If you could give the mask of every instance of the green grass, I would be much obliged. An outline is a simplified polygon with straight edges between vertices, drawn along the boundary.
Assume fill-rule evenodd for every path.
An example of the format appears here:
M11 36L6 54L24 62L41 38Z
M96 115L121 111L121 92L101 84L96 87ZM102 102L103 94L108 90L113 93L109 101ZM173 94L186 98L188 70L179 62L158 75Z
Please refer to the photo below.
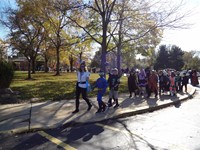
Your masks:
M32 98L36 98L40 100L38 101L56 100L71 99L75 98L75 87L77 79L76 78L76 73L61 73L61 76L54 76L55 73L48 73L36 72L36 74L32 74L32 76L33 80L26 80L27 76L27 72L16 71L15 74L13 82L11 84L11 89L14 91L18 91L20 92L19 99L22 101L28 101ZM119 92L126 92L128 91L127 86L127 78L122 76L121 80L120 89L119 87ZM90 79L90 83L93 84L99 76L98 74L91 73ZM96 90L93 90L95 91L89 93L89 97L90 97L96 96ZM107 95L108 93L108 88L107 90Z

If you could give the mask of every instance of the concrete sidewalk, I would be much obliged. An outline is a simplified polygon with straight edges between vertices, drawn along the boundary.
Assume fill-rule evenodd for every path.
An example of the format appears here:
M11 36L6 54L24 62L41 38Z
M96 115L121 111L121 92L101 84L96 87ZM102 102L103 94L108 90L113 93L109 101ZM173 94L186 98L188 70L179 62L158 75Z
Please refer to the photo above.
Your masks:
M56 102L52 102L50 101L42 103L18 104L0 105L0 133L16 133L32 131L36 130L53 128L61 126L65 124L84 123L88 123L97 122L110 119L130 116L142 113L149 112L169 106L180 102L186 100L195 93L195 88L188 84L188 93L180 93L173 97L166 95L162 95L155 100L153 92L152 97L148 98L139 97L133 98L129 98L129 94L119 94L119 101L120 107L116 109L112 108L113 107L108 108L105 112L96 114L97 108L97 102L95 97L90 99L93 105L92 109L89 111L87 111L87 105L84 100L80 99L80 111L75 114L70 113L75 109L75 100L64 100ZM109 98L105 97L103 99L106 103Z

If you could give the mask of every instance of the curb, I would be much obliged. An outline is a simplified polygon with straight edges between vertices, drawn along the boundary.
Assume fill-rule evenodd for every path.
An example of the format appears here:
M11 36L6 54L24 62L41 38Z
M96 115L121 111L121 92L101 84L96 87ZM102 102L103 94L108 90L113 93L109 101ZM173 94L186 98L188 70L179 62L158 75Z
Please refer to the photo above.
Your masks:
M184 97L177 100L165 103L166 104L162 104L157 106L147 107L149 108L143 107L143 109L131 111L120 114L117 115L111 118L103 119L99 121L93 121L85 123L79 122L73 122L73 126L74 125L89 124L102 122L103 121L113 120L115 119L124 118L140 114L142 114L155 111L158 110L174 105L180 104L180 103L185 101L193 97L191 96L194 95L196 91L196 90L194 87L193 91L186 96L182 96Z
M121 114L117 114L117 115L110 118L99 120L101 121L92 121L85 123L84 122L72 121L69 122L64 124L59 124L46 127L33 127L30 129L27 128L29 127L24 127L16 129L1 131L0 130L0 134L18 134L34 132L41 130L46 130L51 129L60 128L64 126L79 126L85 124L99 123L100 122L111 120L128 117L140 114L142 114L155 111L158 110L174 105L179 105L180 103L192 98L192 95L194 95L196 91L195 87L194 89L193 87L192 92L188 93L188 95L182 97L182 98L163 104L157 106L147 107L140 108L139 110L136 110L125 112Z

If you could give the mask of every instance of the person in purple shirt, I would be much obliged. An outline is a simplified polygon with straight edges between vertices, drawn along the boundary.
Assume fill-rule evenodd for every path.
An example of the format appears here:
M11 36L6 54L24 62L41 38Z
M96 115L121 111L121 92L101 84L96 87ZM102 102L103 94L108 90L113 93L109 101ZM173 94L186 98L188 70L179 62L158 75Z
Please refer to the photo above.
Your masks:
M100 71L99 74L100 77L96 80L95 84L92 89L97 88L98 88L97 99L99 107L96 113L104 112L106 108L106 104L103 102L102 98L105 93L106 93L106 88L108 87L107 80L103 77L105 76L104 72Z

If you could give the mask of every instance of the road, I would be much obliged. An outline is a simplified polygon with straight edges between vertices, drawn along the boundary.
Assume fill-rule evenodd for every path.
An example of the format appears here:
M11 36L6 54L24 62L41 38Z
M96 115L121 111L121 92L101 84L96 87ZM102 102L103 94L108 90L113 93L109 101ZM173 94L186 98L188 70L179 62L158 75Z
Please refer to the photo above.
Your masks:
M82 150L148 150L200 150L200 88L197 88L197 91L193 98L179 105L174 106L150 113L143 114L130 117L93 124L86 124L84 125L71 127L67 126L51 130L39 131L33 133L29 133L16 135L0 135L0 150L8 149L25 150L29 149L36 150L51 150L62 149L73 150L77 149Z

